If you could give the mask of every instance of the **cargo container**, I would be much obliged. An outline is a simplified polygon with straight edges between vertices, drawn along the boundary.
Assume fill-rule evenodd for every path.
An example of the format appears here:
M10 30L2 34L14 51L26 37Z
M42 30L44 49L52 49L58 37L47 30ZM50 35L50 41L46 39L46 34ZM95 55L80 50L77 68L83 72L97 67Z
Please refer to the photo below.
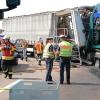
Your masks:
M46 37L49 36L50 36L55 33L56 23L57 25L56 20L55 13L49 12L43 12L45 13L40 13L22 16L12 17L8 18L3 20L2 25L3 29L5 30L4 33L4 34L8 34L10 35L12 40L20 39L24 39L28 41L30 43L34 43L34 41L36 41L38 37L41 37L44 41Z

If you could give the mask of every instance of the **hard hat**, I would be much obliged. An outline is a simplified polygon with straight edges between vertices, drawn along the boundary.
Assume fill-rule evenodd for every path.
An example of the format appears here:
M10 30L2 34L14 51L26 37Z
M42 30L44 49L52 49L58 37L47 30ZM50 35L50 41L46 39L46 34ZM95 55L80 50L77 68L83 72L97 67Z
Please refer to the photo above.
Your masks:
M38 36L37 41L42 42L43 42L43 41L42 37L39 37Z
M10 39L10 36L5 35L3 38L4 39Z
M61 35L58 37L62 38L65 38L65 35Z

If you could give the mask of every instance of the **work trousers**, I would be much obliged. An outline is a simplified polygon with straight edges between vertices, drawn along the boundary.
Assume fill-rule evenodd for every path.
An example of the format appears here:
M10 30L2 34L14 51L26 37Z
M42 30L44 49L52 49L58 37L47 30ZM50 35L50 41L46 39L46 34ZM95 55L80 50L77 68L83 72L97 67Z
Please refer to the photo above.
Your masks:
M1 66L3 71L6 76L8 75L9 77L11 75L12 77L12 72L13 60L2 60L1 62Z
M46 81L52 81L52 76L51 76L53 65L53 60L55 59L51 58L47 58L45 59L47 72L46 75Z
M23 60L24 58L27 62L27 48L23 48Z
M67 83L70 83L70 62L71 58L69 57L60 57L60 83L63 83L64 79L64 67L66 70L66 79Z
M38 54L37 53L37 57L38 65L41 65L42 55L42 53Z

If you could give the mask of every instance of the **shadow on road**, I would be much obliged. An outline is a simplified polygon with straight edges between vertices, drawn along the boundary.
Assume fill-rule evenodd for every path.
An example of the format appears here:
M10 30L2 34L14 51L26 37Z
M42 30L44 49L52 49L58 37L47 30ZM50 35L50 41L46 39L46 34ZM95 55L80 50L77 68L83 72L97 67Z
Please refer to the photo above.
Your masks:
M100 84L94 83L77 83L73 82L69 85L96 85L94 86L99 85L100 85Z
M29 66L29 64L20 64L17 66L13 67L13 71L14 73L19 72L35 72L35 71L32 66Z
M94 68L90 68L89 71L93 74L100 79L100 69L98 68L92 67Z

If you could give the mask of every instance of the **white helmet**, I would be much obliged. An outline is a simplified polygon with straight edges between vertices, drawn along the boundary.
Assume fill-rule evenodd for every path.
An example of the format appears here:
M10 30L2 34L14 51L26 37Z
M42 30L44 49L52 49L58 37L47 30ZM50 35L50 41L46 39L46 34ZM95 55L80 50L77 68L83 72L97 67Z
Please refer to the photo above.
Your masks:
M11 37L6 35L2 38L4 39L8 39L9 41L10 38Z
M65 37L65 35L61 35L58 37L63 38Z
M43 42L43 41L42 37L38 37L38 41Z

